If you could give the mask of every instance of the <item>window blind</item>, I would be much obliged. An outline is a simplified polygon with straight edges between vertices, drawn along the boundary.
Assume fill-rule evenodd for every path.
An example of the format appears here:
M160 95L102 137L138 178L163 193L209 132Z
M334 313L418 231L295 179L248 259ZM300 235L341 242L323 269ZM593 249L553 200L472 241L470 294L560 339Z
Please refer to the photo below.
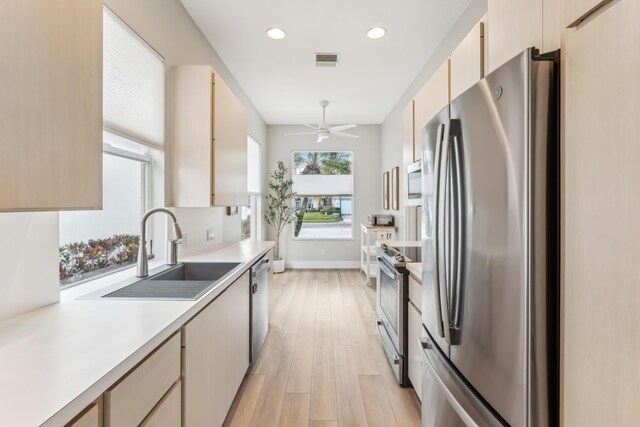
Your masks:
M124 136L155 148L162 148L164 144L165 96L165 76L163 58L136 34L110 10L105 7L103 15L103 121L105 129Z
M247 192L257 194L261 193L261 173L260 144L250 136L248 136L247 159Z

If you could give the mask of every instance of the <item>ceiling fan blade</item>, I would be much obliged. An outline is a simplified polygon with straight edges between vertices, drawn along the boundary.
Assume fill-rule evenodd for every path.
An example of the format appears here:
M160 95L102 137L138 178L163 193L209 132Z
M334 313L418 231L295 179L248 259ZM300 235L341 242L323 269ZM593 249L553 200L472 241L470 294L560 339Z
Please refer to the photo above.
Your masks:
M304 126L312 129L317 130L317 126L315 126L308 124L301 124L301 126Z
M340 132L346 130L352 129L357 127L357 125L353 124L349 125L345 125L335 126L331 127L329 131L332 133Z
M360 136L347 133L341 132L335 132L331 134L333 135L332 136L348 138L356 139Z
M284 135L286 136L305 135L313 135L317 134L317 131L312 131L314 132L306 132L292 133L288 133Z

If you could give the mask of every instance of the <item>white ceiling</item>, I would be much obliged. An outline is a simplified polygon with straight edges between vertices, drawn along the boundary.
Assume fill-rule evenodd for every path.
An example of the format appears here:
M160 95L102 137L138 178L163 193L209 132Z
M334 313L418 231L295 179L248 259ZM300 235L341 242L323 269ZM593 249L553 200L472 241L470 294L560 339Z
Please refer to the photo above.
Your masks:
M375 124L381 123L414 79L471 0L328 0L312 2L308 0L180 0L268 124L317 123L321 118L320 99L328 99L331 103L327 110L327 121L333 124L340 123ZM338 68L316 68L314 58L316 52L340 53ZM288 36L283 40L270 40L265 33L266 29L275 25L286 30ZM378 40L369 40L365 31L374 26L385 26L388 35Z

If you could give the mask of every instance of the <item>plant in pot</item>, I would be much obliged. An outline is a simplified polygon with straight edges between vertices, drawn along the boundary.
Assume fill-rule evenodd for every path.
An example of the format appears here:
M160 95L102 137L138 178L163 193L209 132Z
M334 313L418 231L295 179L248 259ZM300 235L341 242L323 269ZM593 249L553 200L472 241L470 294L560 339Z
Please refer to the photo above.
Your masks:
M293 181L287 177L287 169L282 161L278 161L276 169L271 173L271 179L268 184L269 192L266 197L267 201L266 205L265 218L266 222L273 227L275 235L275 241L273 269L274 273L279 273L284 271L285 267L285 260L280 257L280 239L282 232L287 224L293 222L295 216L291 201L294 195L292 191Z

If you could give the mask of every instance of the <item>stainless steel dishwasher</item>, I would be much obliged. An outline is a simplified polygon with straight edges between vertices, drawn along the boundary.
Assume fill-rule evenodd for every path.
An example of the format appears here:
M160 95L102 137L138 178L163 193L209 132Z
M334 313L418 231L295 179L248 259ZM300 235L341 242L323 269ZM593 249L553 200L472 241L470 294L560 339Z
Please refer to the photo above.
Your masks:
M252 364L256 361L267 334L269 326L268 311L268 272L270 268L270 262L267 254L251 267L251 283L250 290L251 294L250 303L251 327L251 340L250 351Z

